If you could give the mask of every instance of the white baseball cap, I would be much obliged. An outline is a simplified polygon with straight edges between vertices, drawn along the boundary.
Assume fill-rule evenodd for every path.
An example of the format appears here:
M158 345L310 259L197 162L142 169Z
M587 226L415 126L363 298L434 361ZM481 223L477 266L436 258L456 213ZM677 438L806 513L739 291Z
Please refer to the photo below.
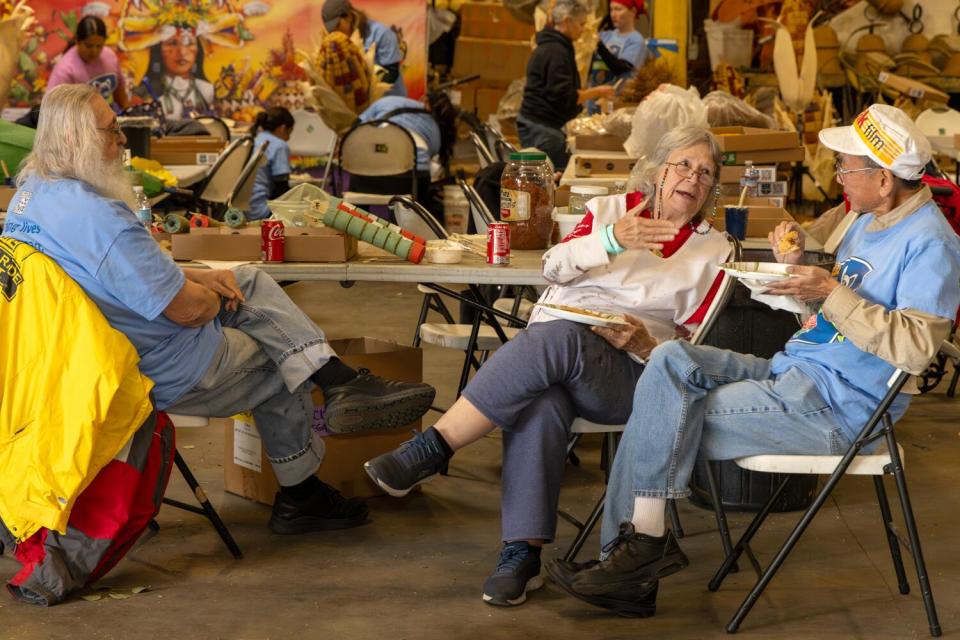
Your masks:
M858 115L850 126L823 129L819 133L820 142L832 150L849 155L869 157L881 166L890 170L897 176L906 180L916 180L922 176L932 154L931 144L916 124L899 108L882 104L874 104Z

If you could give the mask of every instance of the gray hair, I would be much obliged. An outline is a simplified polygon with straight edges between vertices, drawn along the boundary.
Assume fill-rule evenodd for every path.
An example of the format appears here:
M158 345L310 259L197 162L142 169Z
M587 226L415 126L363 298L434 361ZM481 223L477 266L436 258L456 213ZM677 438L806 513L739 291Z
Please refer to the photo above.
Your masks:
M32 152L24 160L19 170L18 185L22 185L28 178L34 176L44 180L75 179L85 182L105 197L130 200L131 190L119 161L104 158L102 131L98 131L93 102L100 94L90 84L66 84L53 87L43 98Z
M652 198L656 186L655 182L656 176L663 167L671 152L678 149L684 149L700 144L706 144L710 150L710 154L715 166L714 182L711 188L715 187L719 180L719 173L721 165L721 151L715 135L705 127L695 126L680 126L670 130L659 140L651 157L647 158L641 158L634 167L628 181L628 191L641 191L648 197Z
M554 25L558 25L567 18L576 18L588 14L589 11L587 5L581 0L546 0L541 4L548 17L548 21Z
M922 183L922 179L918 178L913 180L908 180L898 176L891 171L891 174L895 182L899 184L900 188L906 191L912 191L918 189ZM864 162L864 167L883 169L890 171L890 168L882 165L874 160L869 156L860 156Z

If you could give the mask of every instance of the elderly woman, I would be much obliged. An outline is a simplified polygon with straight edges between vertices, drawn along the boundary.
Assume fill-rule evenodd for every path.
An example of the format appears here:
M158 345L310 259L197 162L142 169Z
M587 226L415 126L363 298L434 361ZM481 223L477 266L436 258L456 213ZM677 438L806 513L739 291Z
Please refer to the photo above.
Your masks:
M391 452L365 463L369 475L391 495L402 496L443 469L454 452L499 427L503 430L502 550L496 570L483 586L483 601L506 606L523 603L527 590L540 587L540 548L555 535L557 505L570 426L577 415L598 423L619 424L630 416L634 385L643 371L643 360L658 343L672 339L700 321L719 282L718 266L729 254L729 243L701 215L717 183L720 155L714 135L702 128L677 128L663 137L641 182L642 191L590 200L584 222L567 238L544 255L544 276L551 284L540 301L626 315L629 323L618 328L600 328L552 318L537 307L527 329L501 348L478 372L456 403L431 427Z

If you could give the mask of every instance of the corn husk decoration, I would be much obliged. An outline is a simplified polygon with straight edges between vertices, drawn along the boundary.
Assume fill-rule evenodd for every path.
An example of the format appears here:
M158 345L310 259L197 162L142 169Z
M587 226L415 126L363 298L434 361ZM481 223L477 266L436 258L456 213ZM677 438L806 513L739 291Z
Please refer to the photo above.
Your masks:
M27 6L27 0L21 0L11 7L9 3L0 2L0 109L6 105L13 80L17 73L21 39L36 25L33 9Z
M812 100L817 78L817 56L812 25L816 17L807 24L803 57L798 73L797 58L789 30L781 25L777 28L774 46L774 69L784 103L794 113L801 113Z

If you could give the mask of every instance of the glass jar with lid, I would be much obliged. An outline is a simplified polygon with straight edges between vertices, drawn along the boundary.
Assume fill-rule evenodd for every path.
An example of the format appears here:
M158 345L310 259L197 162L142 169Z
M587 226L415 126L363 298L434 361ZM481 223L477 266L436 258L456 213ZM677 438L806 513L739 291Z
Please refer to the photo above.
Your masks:
M570 194L568 212L569 215L578 215L582 216L586 213L585 204L594 197L607 195L608 191L607 187L588 185L576 185L571 187Z
M501 179L501 221L510 223L511 249L546 249L553 228L554 180L545 155L541 152L512 152Z

